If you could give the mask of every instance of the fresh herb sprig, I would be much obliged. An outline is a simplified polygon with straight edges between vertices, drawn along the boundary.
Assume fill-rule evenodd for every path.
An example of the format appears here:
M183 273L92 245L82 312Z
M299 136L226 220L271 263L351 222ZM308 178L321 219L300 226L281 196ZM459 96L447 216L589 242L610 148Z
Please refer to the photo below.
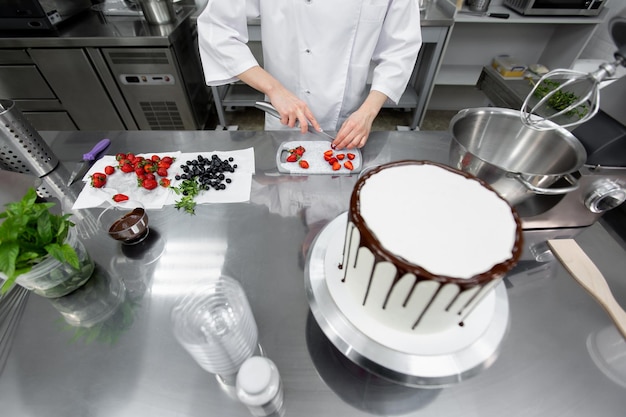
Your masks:
M7 277L0 290L3 295L13 286L17 276L28 272L37 264L44 260L48 256L52 256L61 262L69 264L75 269L79 269L79 260L76 251L65 240L70 228L75 225L69 220L70 214L54 215L49 210L55 203L36 203L37 195L34 188L30 188L21 201L6 204L6 210L0 214L0 219L5 219L0 225L0 271Z
M178 195L183 195L179 200L175 202L175 207L180 210L181 209L190 214L195 214L195 209L196 205L195 198L200 192L200 187L195 177L191 179L186 179L181 182L179 186L170 188Z
M547 102L549 106L558 111L562 111L580 99L576 94L568 91L558 90L549 98ZM535 96L541 99L562 85L554 80L547 79L542 81L535 91ZM567 116L574 116L580 118L584 117L588 111L588 106L582 103L581 105L571 110L566 113Z

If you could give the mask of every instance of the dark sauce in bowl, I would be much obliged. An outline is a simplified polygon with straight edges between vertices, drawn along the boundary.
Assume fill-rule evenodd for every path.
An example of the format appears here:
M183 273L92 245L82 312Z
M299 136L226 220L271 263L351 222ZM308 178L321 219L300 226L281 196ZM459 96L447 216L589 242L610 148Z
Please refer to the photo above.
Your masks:
M138 207L125 214L111 225L108 231L112 238L128 244L137 243L143 240L148 235L148 217L144 209Z

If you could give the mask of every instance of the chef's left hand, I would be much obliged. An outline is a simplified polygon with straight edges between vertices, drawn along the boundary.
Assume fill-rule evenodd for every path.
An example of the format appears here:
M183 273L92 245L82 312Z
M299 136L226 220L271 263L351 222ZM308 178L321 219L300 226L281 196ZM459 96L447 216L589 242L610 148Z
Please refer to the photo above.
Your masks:
M372 90L359 109L350 115L341 127L333 143L334 148L338 150L346 148L350 149L355 147L359 148L363 147L366 143L370 134L373 122L388 97L380 91Z
M335 149L340 150L346 148L360 148L364 146L369 136L374 118L359 109L355 112L351 114L341 127L333 142Z

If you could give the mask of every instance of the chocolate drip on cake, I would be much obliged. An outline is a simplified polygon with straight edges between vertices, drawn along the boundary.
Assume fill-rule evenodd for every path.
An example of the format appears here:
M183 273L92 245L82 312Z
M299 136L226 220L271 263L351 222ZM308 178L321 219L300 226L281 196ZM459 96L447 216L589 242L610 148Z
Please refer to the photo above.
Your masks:
M366 183L368 178L386 168L405 165L431 165L439 167L469 179L477 181L493 192L504 201L489 184L472 175L447 166L427 161L404 160L383 165L370 170L358 180L352 193L350 203L350 209L348 215L348 221L353 223L359 229L361 236L358 248L367 247L374 256L376 263L384 261L390 262L396 266L397 270L393 286L407 273L415 274L417 282L425 280L433 280L441 284L452 283L458 285L463 291L490 281L505 274L517 263L522 251L522 227L518 214L512 208L512 213L516 223L517 233L517 238L512 250L512 256L504 262L495 265L488 271L469 278L458 278L433 274L420 266L411 263L385 249L377 238L367 225L360 213L360 201L359 197L361 189Z
M472 175L447 166L427 161L417 161L408 160L385 164L367 171L357 182L351 196L341 267L343 267L342 282L346 283L347 279L355 282L361 282L360 290L356 292L360 304L365 307L371 297L383 303L373 308L392 309L401 306L403 310L411 302L415 307L405 312L416 320L406 324L414 331L430 315L429 309L434 308L433 312L449 313L457 318L456 324L462 322L470 311L517 262L522 252L522 231L521 222L515 210L485 182ZM514 221L515 236L510 255L505 261L495 264L488 270L469 277L458 277L436 274L388 250L370 228L362 215L360 198L363 187L367 184L368 179L386 169L405 166L430 165L440 168L478 183L489 190L509 207ZM390 283L388 288L383 284L385 293L373 294L374 280L378 279L377 267L388 268L387 263L394 267L380 271L386 283ZM405 295L393 305L389 305L396 287L403 279L413 279L408 277L414 277L413 283L406 282ZM362 276L354 275L353 270L360 264L361 250L368 255L361 262ZM418 295L422 282L427 295ZM421 297L419 301L412 301L412 296ZM372 267L368 270L371 257L373 260ZM398 233L407 232L401 229ZM445 320L453 320L452 316ZM394 314L406 314L402 312Z

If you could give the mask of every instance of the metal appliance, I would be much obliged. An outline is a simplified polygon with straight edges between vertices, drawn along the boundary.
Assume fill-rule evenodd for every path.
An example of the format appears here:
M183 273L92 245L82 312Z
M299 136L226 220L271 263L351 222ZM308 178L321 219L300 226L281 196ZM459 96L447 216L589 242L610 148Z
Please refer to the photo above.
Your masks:
M541 196L527 201L517 207L523 219L524 229L535 229L577 227L583 227L591 225L606 213L619 207L623 216L624 210L623 203L626 199L626 113L624 109L626 93L626 77L622 77L601 90L600 110L597 115L579 126L571 132L581 141L587 152L586 164L579 171L579 189L563 196ZM626 8L610 21L609 30L618 49L621 50L626 44Z
M594 16L599 15L608 0L504 0L503 4L513 10L523 15L540 15L563 16Z
M92 6L92 0L2 0L0 3L0 31L51 31L54 27L88 9Z
M611 106L612 101L608 96L622 97L622 107L626 96L626 77L615 82L602 93L605 104L601 104L601 111L587 122L581 125L572 132L583 143L588 155L585 165L579 171L579 185L578 189L563 196L537 196L524 202L516 207L523 219L524 229L535 229L577 227L585 227L591 225L607 212L620 206L626 199L626 125L609 115L622 110ZM610 107L605 111L603 107Z

